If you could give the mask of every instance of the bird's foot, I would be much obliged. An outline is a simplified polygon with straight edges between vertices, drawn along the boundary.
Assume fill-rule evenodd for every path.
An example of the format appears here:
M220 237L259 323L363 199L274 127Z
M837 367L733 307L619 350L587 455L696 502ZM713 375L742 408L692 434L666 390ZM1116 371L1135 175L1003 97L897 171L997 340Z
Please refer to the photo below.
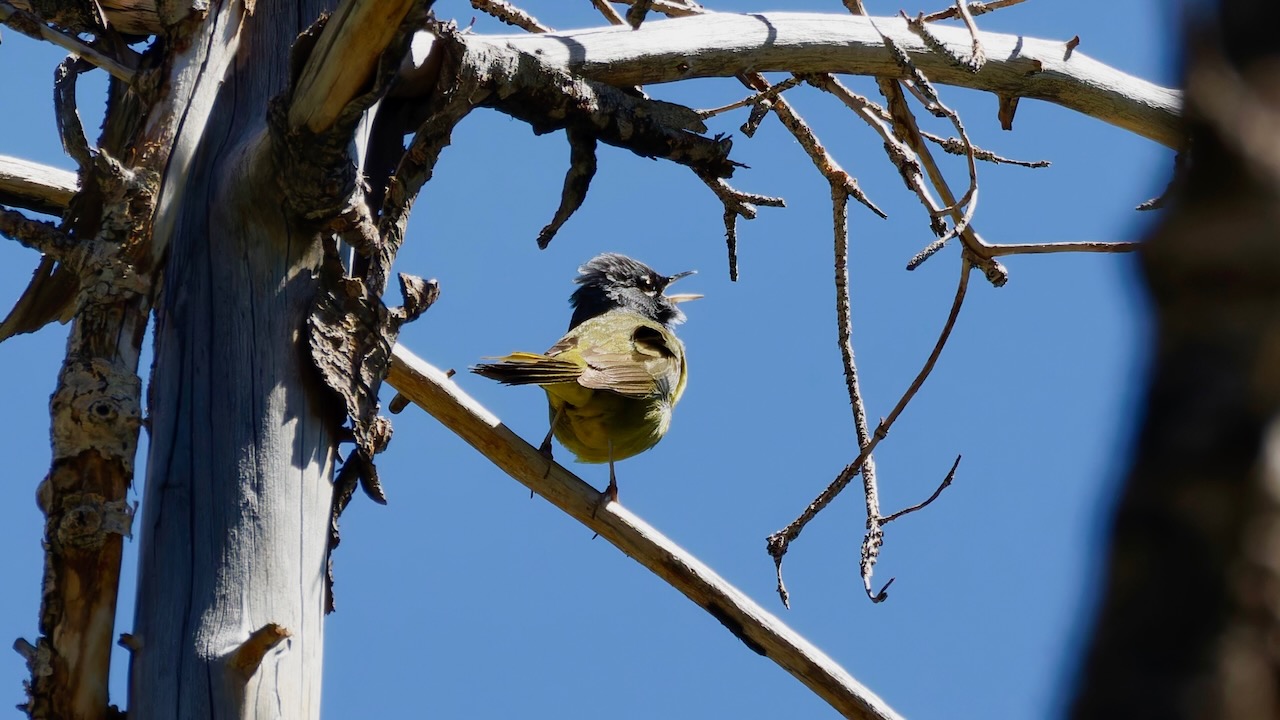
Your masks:
M548 434L538 449L538 453L544 457L547 461L547 466L543 476L544 479L548 477L550 473L552 463L554 462L551 440L552 435ZM534 492L531 488L530 495L531 500L534 496Z
M618 502L618 487L615 479L611 478L610 482L606 489L600 494L592 514L592 518L595 518L599 510L611 502Z

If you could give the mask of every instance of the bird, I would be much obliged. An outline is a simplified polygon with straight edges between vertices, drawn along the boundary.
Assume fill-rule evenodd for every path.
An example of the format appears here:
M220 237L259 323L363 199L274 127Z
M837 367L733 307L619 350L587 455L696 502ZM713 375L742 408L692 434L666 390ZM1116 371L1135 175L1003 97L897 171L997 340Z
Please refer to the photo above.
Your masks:
M600 502L617 501L617 481L614 463L651 449L667 434L673 410L686 388L688 370L685 349L673 329L686 319L678 304L703 297L699 294L665 294L669 285L695 272L691 270L664 277L640 261L615 253L601 253L578 268L577 288L568 299L573 311L567 332L544 353L516 352L470 368L472 372L507 385L539 385L547 392L550 428L538 451L550 460L552 435L582 463L609 463L609 483Z

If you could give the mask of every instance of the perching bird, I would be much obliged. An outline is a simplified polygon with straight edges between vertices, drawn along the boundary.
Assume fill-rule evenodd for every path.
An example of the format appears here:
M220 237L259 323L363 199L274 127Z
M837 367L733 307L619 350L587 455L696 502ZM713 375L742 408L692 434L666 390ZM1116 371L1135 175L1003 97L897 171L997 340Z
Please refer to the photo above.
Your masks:
M567 333L543 354L517 352L471 368L473 372L509 385L537 384L547 392L551 427L539 450L550 458L552 434L583 463L610 463L610 480L604 499L617 500L617 486L613 463L652 448L668 431L672 410L683 393L687 378L685 350L672 328L686 319L677 304L702 297L696 294L666 295L667 286L693 271L663 277L641 262L619 254L604 252L581 266L575 282L581 286L569 298L574 310Z

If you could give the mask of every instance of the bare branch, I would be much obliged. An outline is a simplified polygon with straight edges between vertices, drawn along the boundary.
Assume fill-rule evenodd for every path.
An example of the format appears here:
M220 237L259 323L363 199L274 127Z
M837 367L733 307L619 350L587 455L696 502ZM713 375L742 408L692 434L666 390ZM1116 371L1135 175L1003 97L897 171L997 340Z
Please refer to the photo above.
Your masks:
M976 2L965 4L962 8L971 15L976 16L1021 3L1026 0L992 0L988 2ZM958 16L959 12L955 6L924 16L925 22L935 22L941 20L954 18Z
M837 327L847 390L853 414L858 447L865 455L861 469L867 518L867 531L862 545L860 568L866 593L873 602L882 602L887 596L888 583L877 594L871 591L871 579L883 540L883 533L880 528L880 508L874 459L865 449L870 445L871 438L865 405L861 392L851 339L852 323L849 285L847 195L835 182L831 184L833 221ZM785 595L781 582L779 565L779 593Z
M1007 271L999 262L982 254L985 245L969 223L974 205L970 204L969 213L962 213L957 209L961 203L957 201L937 163L922 137L918 124L908 106L901 86L897 81L881 78L877 83L888 104L889 110L893 118L895 133L915 151L932 183L944 203L948 206L955 225L952 230L924 249L908 263L908 269L912 269L957 234L971 253L971 261L983 271L989 282L998 287L1007 282ZM976 193L976 166L971 152L969 156L970 192ZM953 125L959 126L959 120L957 116L951 118ZM945 109L940 103L935 103L938 108ZM944 212L943 208L937 208L935 212ZM962 134L966 141L968 135Z
M20 33L37 40L47 41L92 64L105 70L114 77L128 84L133 83L134 71L112 58L107 56L79 39L51 28L41 19L33 14L20 9L4 0L0 0L0 22Z
M612 85L578 77L556 66L549 66L538 56L505 46L499 47L475 36L466 36L457 40L465 48L468 71L482 90L491 90L475 101L527 122L540 134L575 125L587 128L601 141L646 157L660 157L718 177L730 177L738 164L727 158L733 145L729 137L704 137L705 125L694 111L679 105L634 96Z
M886 720L900 716L829 658L706 566L618 503L599 504L600 493L555 462L549 462L536 449L515 434L441 372L402 347L395 346L389 383L477 450L505 472L623 551L708 612L753 650L770 658L824 699L846 718Z
M623 25L625 21L612 6L607 0L591 0L593 5L611 25Z
M612 0L616 3L633 6L640 2L647 4L651 9L659 12L669 17L687 17L700 14L704 11L697 4L687 5L671 0Z
M367 85L380 58L401 30L400 25L417 0L344 0L326 24L296 82L288 115L289 128L307 127L313 134L327 130L347 106Z
M1081 241L1077 242L1045 243L1041 244L1007 244L985 245L985 252L993 257L1022 254L1044 254L1070 252L1116 253L1137 251L1143 245L1138 242L1109 242Z
M917 34L928 47L950 60L953 64L970 72L977 73L985 62L985 57L983 53L975 31L972 48L967 58L936 36L924 20L923 12L914 18L909 17L904 11L900 11L900 17L906 21L910 29Z
M759 104L764 101L774 99L785 91L800 84L802 79L798 76L793 76L779 83L739 101L716 108L696 111L700 117L705 119L739 108Z
M971 55L967 66L974 72L978 72L986 62L985 56L979 36L979 31L971 13L964 0L955 0L955 6L972 38Z
M0 155L0 204L15 206L47 214L60 215L78 189L78 177L73 173L7 156Z
M76 249L76 244L53 223L29 219L21 213L0 207L0 235L8 237L27 247L59 260L69 257Z
M917 197L929 212L931 227L935 235L942 236L947 232L945 224L940 218L941 207L923 182L923 174L917 154L906 144L897 138L886 122L891 120L891 115L882 107L851 91L828 73L806 77L809 83L835 96L878 133L883 141L886 155L898 170L905 184Z
M724 205L724 221L726 233L730 279L735 282L738 278L736 221L739 216L749 220L756 218L756 204L772 207L785 207L784 198L747 193L735 189L722 179L699 174L699 178L714 192Z
M974 159L998 164L1007 164L1030 168L1041 168L1048 167L1052 164L1047 160L1032 161L1026 161L1007 158L976 146L970 146ZM949 154L966 155L965 143L958 138L951 137L943 138L935 134L925 131L921 131L922 137L938 145L942 149Z
M471 0L472 7L488 14L507 24L517 27L532 33L539 33L552 32L551 27L542 23L529 13L505 0Z
M846 172L829 153L808 124L783 97L778 97L773 100L771 109L787 129L792 133L818 170L830 184L837 185L845 192L881 218L887 218L886 214L871 201L860 188L856 179ZM754 72L740 77L741 82L758 91L765 91L771 87L764 77Z
M743 72L843 73L865 75L895 75L899 73L876 28L892 38L933 82L1051 101L1172 147L1181 147L1184 139L1178 118L1181 94L1117 71L1078 52L1064 62L1061 42L986 32L979 35L988 59L981 73L968 73L932 51L897 18L869 18L810 13L763 13L747 15L710 13L701 16L647 22L639 32L627 28L597 29L543 34L475 37L471 40L538 54L548 64L568 68L588 78L622 86L643 85L701 77L728 77ZM944 43L966 52L972 40L966 29L938 25L931 30ZM669 62L669 58L697 58L697 63Z
M930 496L922 502L886 516L882 519L881 524L885 525L908 514L918 511L926 507L939 497L944 490L952 484L957 469L961 459L959 454L949 471L940 484Z
M71 159L75 161L82 173L87 172L91 166L90 148L77 109L76 87L78 75L93 67L75 56L70 56L57 66L54 78L55 100L55 113L59 135L64 150Z
M888 416L881 420L872 436L855 460L842 469L833 482L816 497L795 520L767 538L767 550L774 560L778 578L778 590L786 604L786 591L782 584L782 562L791 542L797 538L807 524L841 492L861 469L881 440L885 438L894 423L930 375L946 344L954 327L967 292L969 272L973 266L967 252L962 254L960 280L947 319L931 353L920 371ZM868 539L871 532L871 517L868 521ZM887 590L888 584L881 591Z

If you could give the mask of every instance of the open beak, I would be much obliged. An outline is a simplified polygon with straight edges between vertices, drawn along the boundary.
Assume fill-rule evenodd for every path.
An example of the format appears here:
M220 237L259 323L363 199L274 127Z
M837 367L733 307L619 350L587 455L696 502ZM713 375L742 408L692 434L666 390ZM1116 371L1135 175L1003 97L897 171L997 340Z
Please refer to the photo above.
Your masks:
M673 303L680 303L698 299L705 297L701 294L691 293L668 295L664 293L664 296ZM667 287L676 281L690 275L696 274L696 271L690 270L670 276L667 280Z

